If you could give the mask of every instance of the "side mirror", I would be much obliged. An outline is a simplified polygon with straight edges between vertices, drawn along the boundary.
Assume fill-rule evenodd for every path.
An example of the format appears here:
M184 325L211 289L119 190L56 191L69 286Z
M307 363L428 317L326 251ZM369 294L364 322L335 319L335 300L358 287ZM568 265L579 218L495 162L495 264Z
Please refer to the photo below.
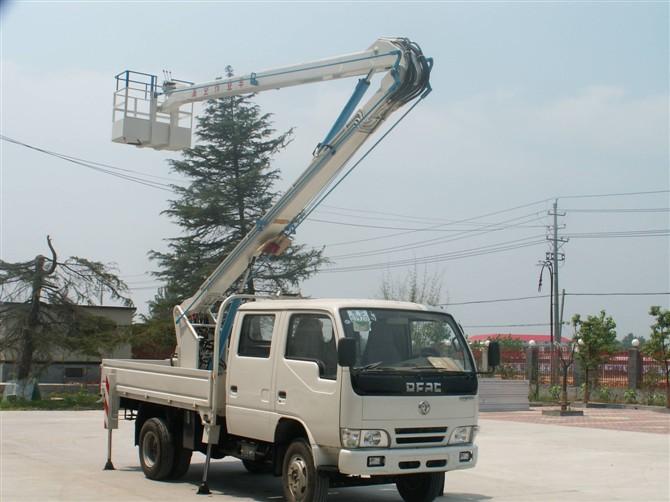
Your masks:
M351 367L355 365L356 359L356 352L357 346L355 338L343 338L338 341L338 364L343 367Z
M494 368L500 366L500 359L501 359L499 342L493 341L489 343L487 356L488 358L488 363L489 367Z

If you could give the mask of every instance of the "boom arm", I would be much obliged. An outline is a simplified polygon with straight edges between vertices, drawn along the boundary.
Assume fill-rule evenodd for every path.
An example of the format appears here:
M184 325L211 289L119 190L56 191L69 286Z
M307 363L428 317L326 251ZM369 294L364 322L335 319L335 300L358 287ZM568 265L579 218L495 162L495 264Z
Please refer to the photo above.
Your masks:
M327 80L367 75L389 70L398 63L400 49L390 41L379 40L371 47L365 51L303 64L289 66L227 79L221 79L189 86L176 86L166 92L167 98L159 107L159 111L170 113L185 104L210 99L265 91Z
M194 295L180 305L182 313L202 312L221 299L233 284L245 271L254 257L262 253L269 243L276 243L281 235L289 236L298 217L333 180L351 157L392 112L428 89L430 66L417 46L404 39L389 40L383 39L377 41L370 50L360 53L262 73L219 82L219 91L215 90L217 81L177 90L169 95L162 107L169 109L191 101L250 92L248 87L239 85L257 79L257 90L270 89L335 78L367 75L362 84L367 87L371 73L387 70L379 89L354 115L345 125L336 130L319 146L311 163L298 179L215 270ZM352 106L350 101L337 122L346 120Z

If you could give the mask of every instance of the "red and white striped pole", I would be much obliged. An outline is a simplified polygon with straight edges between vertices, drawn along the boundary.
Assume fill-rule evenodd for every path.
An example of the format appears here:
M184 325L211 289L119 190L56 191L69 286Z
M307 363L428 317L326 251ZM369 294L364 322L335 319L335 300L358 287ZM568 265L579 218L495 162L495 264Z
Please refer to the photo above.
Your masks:
M118 398L115 391L116 377L114 373L104 374L101 384L103 397L104 425L108 432L107 451L107 460L103 470L115 470L111 459L112 445L112 430L118 428Z

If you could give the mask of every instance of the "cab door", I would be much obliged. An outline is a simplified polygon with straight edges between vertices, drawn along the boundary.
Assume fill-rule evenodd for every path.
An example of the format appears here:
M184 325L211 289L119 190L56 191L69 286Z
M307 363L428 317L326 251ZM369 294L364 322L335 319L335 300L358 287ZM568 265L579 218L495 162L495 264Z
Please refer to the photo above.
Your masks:
M273 377L276 346L276 335L280 321L278 312L258 312L254 311L237 314L242 316L238 321L239 331L230 348L229 366L227 370L226 419L227 431L232 434L271 442L274 437L274 430L272 416L274 412L274 394Z
M339 390L336 342L335 321L328 312L316 312L295 311L285 313L282 354L277 354L276 379L276 403L275 408L277 415L297 418L306 425L319 445L339 446Z

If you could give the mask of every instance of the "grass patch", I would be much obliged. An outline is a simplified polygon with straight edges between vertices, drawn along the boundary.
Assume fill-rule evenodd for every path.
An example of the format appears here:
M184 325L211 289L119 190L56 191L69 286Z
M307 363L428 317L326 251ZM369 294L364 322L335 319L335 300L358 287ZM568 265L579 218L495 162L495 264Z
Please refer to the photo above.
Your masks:
M74 393L53 393L47 398L29 401L29 400L13 398L0 400L0 410L6 411L9 410L95 410L102 409L102 403L99 396L85 391L81 391Z

